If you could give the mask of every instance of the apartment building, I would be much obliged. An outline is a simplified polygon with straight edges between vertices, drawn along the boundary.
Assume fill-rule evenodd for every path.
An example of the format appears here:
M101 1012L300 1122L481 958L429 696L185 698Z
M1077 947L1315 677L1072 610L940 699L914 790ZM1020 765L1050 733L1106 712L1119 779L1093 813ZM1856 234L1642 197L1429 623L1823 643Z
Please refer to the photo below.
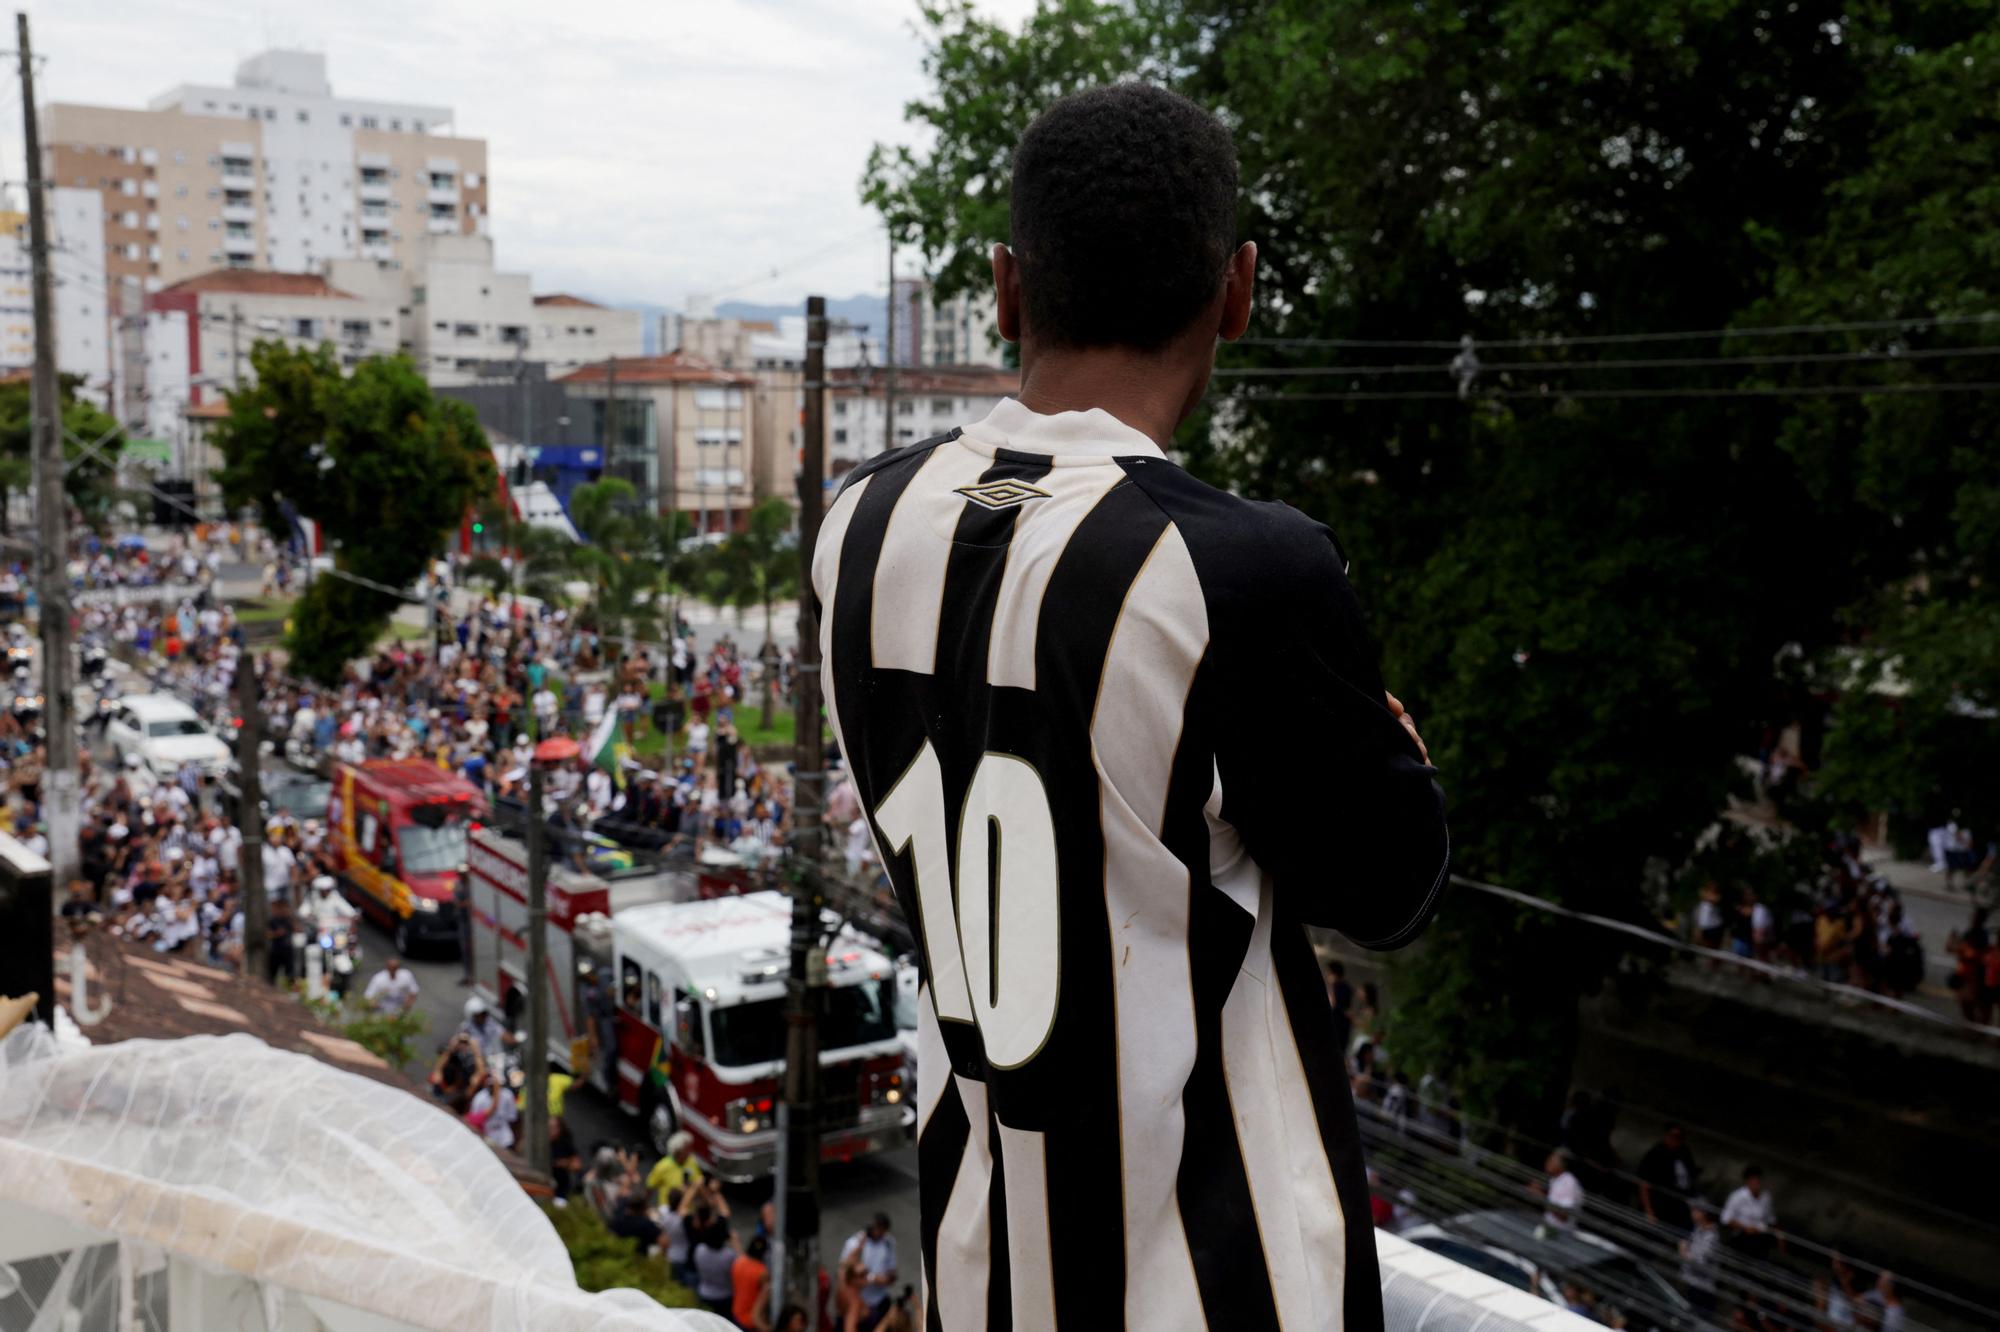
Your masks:
M333 260L327 267L328 279L334 287L394 306L401 322L400 346L411 354L434 386L459 386L510 376L522 362L540 364L550 379L610 357L638 357L643 349L643 315L638 311L615 310L570 294L534 296L528 274L502 272L495 267L492 241L488 236L439 234L425 237L406 264L367 258Z
M187 411L219 401L224 391L255 381L249 354L260 339L308 349L333 342L344 365L351 366L368 356L392 354L399 348L401 326L396 307L388 301L339 289L319 275L221 269L168 286L146 298L145 430L156 438L177 439L185 436Z
M409 263L422 240L433 234L475 235L486 230L488 190L485 142L451 135L451 108L336 97L321 54L273 50L242 61L230 86L183 84L155 97L145 110L55 103L42 113L48 175L57 186L97 191L102 201L101 241L113 290L128 279L153 292L221 267L310 273L334 258L363 255L393 263Z
M73 237L69 243L56 245L51 256L58 372L81 379L80 393L102 407L110 404L116 328L111 319L103 245L100 195L95 191L62 187L51 191L51 229L55 234ZM0 210L0 373L32 366L34 347L31 257L25 213Z
M900 367L1005 366L1004 344L998 336L994 300L990 290L958 294L949 298L939 298L929 280L921 278L898 278L893 285L891 300L894 316L893 363Z
M603 444L606 475L624 477L659 512L677 511L689 515L697 532L740 531L756 498L755 481L760 453L774 446L758 436L754 405L757 381L750 373L725 369L679 351L661 355L611 360L578 368L560 380L569 397L570 441Z
M889 399L890 376L880 368L835 370L829 373L826 452L830 476L838 476L867 458L981 419L1001 399L1019 390L1019 371L987 366L933 366L895 370L891 411L885 411L885 399Z

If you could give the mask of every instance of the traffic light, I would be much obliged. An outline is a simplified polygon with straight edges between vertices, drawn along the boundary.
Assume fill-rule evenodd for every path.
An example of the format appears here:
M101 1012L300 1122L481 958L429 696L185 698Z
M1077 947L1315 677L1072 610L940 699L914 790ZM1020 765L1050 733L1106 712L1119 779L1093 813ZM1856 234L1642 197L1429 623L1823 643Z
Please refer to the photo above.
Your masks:
M476 536L482 534L485 526L483 521L475 520L472 524L471 529L472 533Z

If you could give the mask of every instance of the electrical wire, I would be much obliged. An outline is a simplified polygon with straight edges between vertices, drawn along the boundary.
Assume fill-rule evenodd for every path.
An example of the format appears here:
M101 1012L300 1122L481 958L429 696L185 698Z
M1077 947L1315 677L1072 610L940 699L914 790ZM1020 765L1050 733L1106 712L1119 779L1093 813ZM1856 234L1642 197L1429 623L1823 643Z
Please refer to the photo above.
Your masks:
M1982 344L1959 348L1930 348L1881 351L1778 354L1725 357L1684 357L1570 361L1534 361L1479 364L1477 374L1543 371L1677 369L1716 367L1929 360L2000 355L2000 344ZM1217 368L1213 373L1218 378L1334 376L1338 375L1365 376L1454 373L1448 361L1421 364Z
M1957 326L2000 322L2000 312L1974 315L1917 317L1913 318L1616 334L1553 335L1531 338L1472 340L1473 349L1486 348L1516 349L1628 344L1721 338L1745 338ZM1464 344L1463 339L1398 340L1295 337L1243 337L1234 345L1303 346L1424 350L1459 350Z
M1578 399L1671 398L1765 398L1855 396L1882 394L1926 395L1965 392L2000 392L2000 382L1970 382L1904 383L1872 385L1827 385L1715 388L1686 387L1587 389L1491 390L1462 395L1452 390L1375 391L1286 393L1276 392L1231 394L1228 402L1273 403L1328 401L1423 401L1461 400L1468 402L1535 399L1551 401Z

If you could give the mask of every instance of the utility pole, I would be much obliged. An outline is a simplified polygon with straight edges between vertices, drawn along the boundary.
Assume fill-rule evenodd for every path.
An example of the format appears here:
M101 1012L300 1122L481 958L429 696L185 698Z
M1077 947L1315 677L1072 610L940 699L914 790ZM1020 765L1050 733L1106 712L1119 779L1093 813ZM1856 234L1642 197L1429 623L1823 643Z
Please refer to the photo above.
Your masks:
M34 90L28 15L17 13L17 36L28 182L34 345L31 391L31 427L37 534L36 564L47 739L45 818L53 883L66 887L78 874L80 825L77 735L71 679L72 632L67 569L67 502L64 484L63 422L57 369L46 196Z
M895 406L896 386L896 312L895 237L891 228L889 246L887 318L884 352L884 411L885 415L884 452L896 448Z
M550 1170L550 1154L548 1085L549 999L546 923L547 919L546 894L547 862L543 821L544 764L538 754L529 763L529 809L525 833L528 853L528 1005L529 1025L526 1063L526 1158L533 1169L546 1176Z
M603 466L606 475L617 475L613 470L613 453L616 446L615 419L618 365L615 354L608 360L603 435Z
M238 695L238 825L242 840L239 852L238 878L244 923L244 975L259 978L268 976L268 895L263 880L261 809L261 718L255 662L247 648L239 653L236 666Z
M230 318L230 334L232 389L240 391L242 384L240 350L240 332L242 320L240 305L232 304Z
M810 595L801 595L796 709L794 874L791 946L786 1005L787 1045L783 1100L779 1112L781 1179L779 1230L784 1239L772 1285L774 1312L787 1300L810 1310L817 1303L819 1206L819 1019L826 976L820 867L823 797L819 636ZM808 297L803 416L803 460L799 475L799 547L804 588L810 588L813 552L820 526L824 477L825 300Z

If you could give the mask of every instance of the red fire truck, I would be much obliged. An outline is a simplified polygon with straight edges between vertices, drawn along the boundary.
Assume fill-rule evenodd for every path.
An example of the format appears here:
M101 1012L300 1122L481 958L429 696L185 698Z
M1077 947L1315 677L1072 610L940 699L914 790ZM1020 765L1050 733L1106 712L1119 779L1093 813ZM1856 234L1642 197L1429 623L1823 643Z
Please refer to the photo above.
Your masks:
M680 1127L688 1130L712 1173L733 1183L766 1177L774 1166L785 1038L784 985L789 959L790 902L771 891L700 900L692 876L663 875L615 884L551 867L547 892L551 1059L643 1119L657 1150ZM897 980L893 963L863 937L848 929L827 950L828 986L821 1032L821 1139L823 1160L849 1160L901 1143L914 1116L896 1021ZM526 1026L526 854L524 845L482 829L468 847L479 980L516 1030Z

